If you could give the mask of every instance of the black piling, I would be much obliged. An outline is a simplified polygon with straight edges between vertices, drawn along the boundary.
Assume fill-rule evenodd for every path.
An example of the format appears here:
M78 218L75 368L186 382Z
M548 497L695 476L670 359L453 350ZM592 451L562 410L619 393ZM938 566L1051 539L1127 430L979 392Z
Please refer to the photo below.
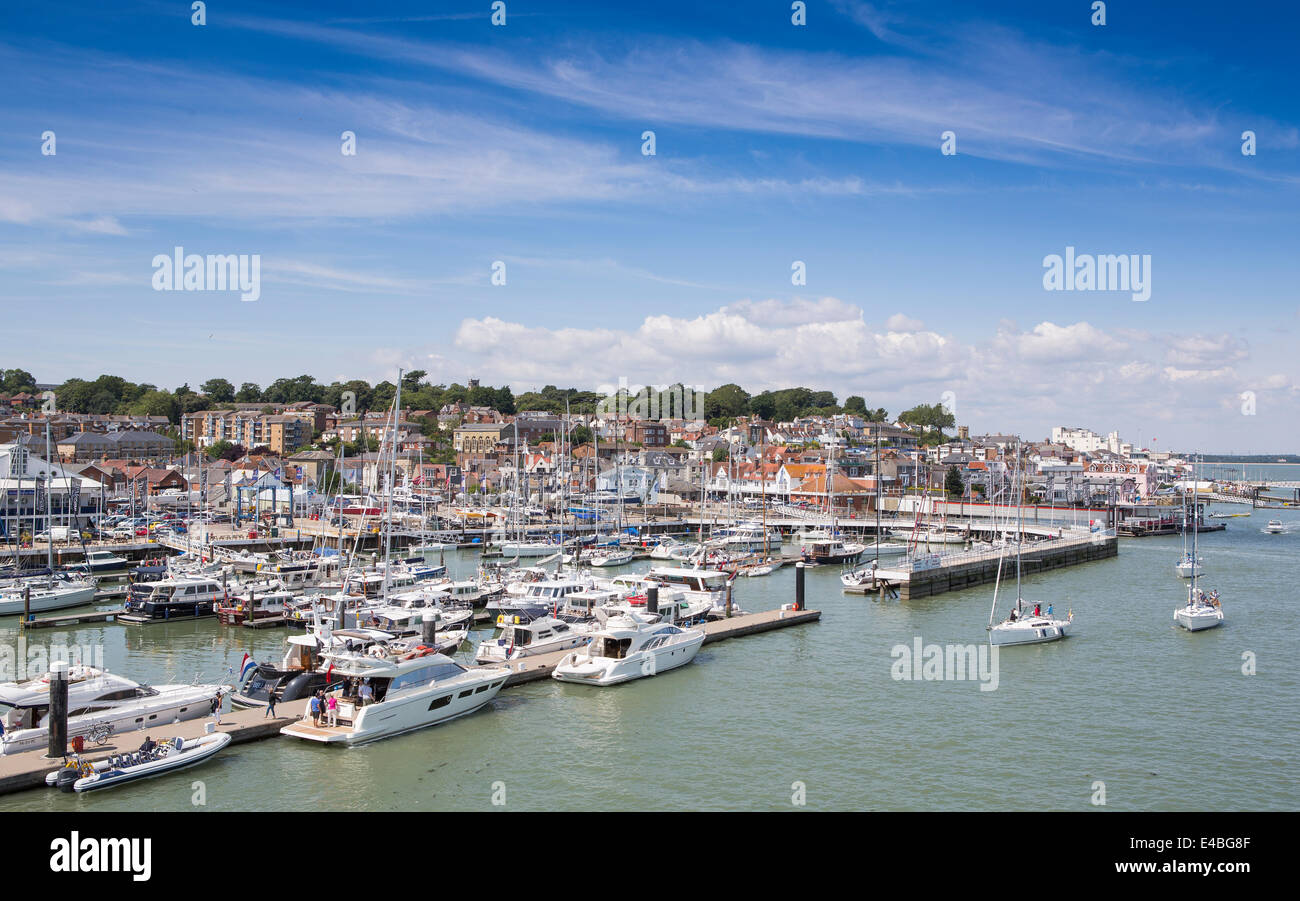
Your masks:
M801 560L795 564L795 611L802 611L806 609L805 604L805 565Z
M52 759L65 757L67 744L68 692L68 663L64 661L55 661L51 666L49 677L49 708L48 747L47 756Z
M646 610L647 614L652 616L658 613L659 609L658 602L658 587L654 585L647 587L646 596Z

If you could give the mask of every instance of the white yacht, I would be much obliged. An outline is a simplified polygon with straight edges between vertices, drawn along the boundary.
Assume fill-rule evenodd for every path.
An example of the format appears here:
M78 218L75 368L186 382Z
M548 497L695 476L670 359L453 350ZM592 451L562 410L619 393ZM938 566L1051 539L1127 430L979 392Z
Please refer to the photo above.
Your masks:
M615 548L593 553L589 561L592 567L609 567L625 565L633 561L634 555L632 551Z
M611 685L665 672L690 662L704 642L705 634L703 630L683 629L672 624L654 623L636 614L626 614L608 618L602 630L593 634L590 643L584 648L566 655L551 674L555 680L593 685Z
M683 542L670 536L663 536L650 552L651 559L660 560L667 560L678 559L673 556L673 551L687 547Z
M1017 596L1014 606L1005 620L995 625L993 621L996 611L1006 545L1004 544L999 554L992 605L987 628L991 645L997 646L1041 643L1058 640L1068 636L1073 624L1072 610L1065 620L1054 618L1050 603L1046 613L1042 612L1040 604L1036 603L1032 611L1026 612L1021 595L1021 562L1022 542L1016 540L1016 582ZM1016 493L1017 484L1023 486L1023 472L1020 468L1020 450L1016 450L1016 471L1013 476L1012 489ZM1022 510L1017 502L1017 535L1023 535Z
M68 736L106 737L110 734L150 728L209 715L212 700L230 690L231 686L174 684L150 686L88 666L76 665L69 668ZM47 747L50 703L48 674L19 683L0 684L0 712L5 728L1 753L9 754Z
M318 726L305 711L302 719L281 729L282 734L311 741L352 745L381 739L441 723L476 711L495 698L510 673L509 667L480 667L468 668L441 654L422 654L417 648L394 659L375 646L365 653L331 652L324 655L333 677L345 679L345 686L330 693L337 701L336 722L331 726L323 715Z
M95 584L89 581L48 579L44 580L31 580L23 584L13 584L0 590L0 616L22 614L25 608L34 613L86 605L93 602L96 588ZM30 593L25 600L25 592Z
M1006 620L989 628L990 644L1000 646L1039 643L1057 640L1068 636L1073 623L1072 612L1064 621L1051 615L1025 611L1023 602L1018 598L1017 605Z
M1203 571L1203 558L1195 556L1190 553L1186 553L1175 566L1176 574L1183 578L1193 578L1202 575Z
M663 619L686 623L705 620L715 607L715 599L711 591L693 591L680 586L674 586L644 574L624 574L601 583L600 587L616 593L616 602L644 612L646 607L649 587L653 586L658 589L658 602L659 613ZM725 593L721 602L725 606Z
M565 621L548 615L528 622L515 616L512 622L506 624L499 638L482 641L474 659L481 664L502 663L520 658L576 648L586 643L590 638Z
M96 575L113 572L122 572L130 567L131 563L128 559L107 550L87 550L85 562L70 565L69 570L84 573L88 575Z
M1195 586L1195 578L1189 591L1187 604L1174 609L1174 620L1180 626L1190 631L1198 631L1218 626L1224 622L1224 616L1217 592L1212 591L1208 594Z
M725 607L730 584L730 577L724 571L707 569L654 567L644 576L644 580L679 590L687 602L707 601L712 612L720 611Z
M1284 528L1283 523L1279 520L1273 519L1275 520L1269 520L1266 526L1266 531L1271 534L1280 534L1284 532Z

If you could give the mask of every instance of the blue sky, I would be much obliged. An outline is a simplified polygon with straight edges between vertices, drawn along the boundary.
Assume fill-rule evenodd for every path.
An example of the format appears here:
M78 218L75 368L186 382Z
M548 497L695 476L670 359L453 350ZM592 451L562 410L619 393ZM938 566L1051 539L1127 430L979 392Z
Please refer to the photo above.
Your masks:
M752 390L798 384L861 395L893 412L952 393L961 423L1043 437L1056 423L1120 431L1133 441L1208 451L1294 451L1300 439L1296 288L1300 143L1294 12L1275 4L1108 4L1106 26L1091 26L1090 3L808 3L806 27L791 25L790 3L610 5L508 1L505 27L490 24L490 3L208 4L206 26L192 26L187 3L52 4L0 10L0 273L8 339L0 366L23 366L45 382L109 372L170 387L218 376L264 384L279 376L390 379L397 365L426 369L438 380L543 385L736 381ZM262 298L243 304L235 293L153 291L151 259L179 244L191 253L260 253ZM1151 254L1152 295L1044 291L1042 259L1070 245L1082 253ZM1258 155L1241 155L1241 132L1257 133ZM357 155L340 153L342 131L357 133ZM940 153L941 132L956 132L957 155ZM790 265L806 262L807 285L791 285ZM40 154L44 131L56 132L57 155ZM655 131L656 156L642 155L642 131ZM506 263L506 285L490 283L495 260ZM1254 392L1254 415L1242 415L1242 392Z

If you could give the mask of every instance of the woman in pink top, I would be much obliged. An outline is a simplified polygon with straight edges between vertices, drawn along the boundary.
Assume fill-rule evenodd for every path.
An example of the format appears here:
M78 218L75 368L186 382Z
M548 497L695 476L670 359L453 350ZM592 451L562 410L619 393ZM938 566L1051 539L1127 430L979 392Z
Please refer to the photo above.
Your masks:
M337 726L337 698L331 694L327 700L327 722L329 726Z

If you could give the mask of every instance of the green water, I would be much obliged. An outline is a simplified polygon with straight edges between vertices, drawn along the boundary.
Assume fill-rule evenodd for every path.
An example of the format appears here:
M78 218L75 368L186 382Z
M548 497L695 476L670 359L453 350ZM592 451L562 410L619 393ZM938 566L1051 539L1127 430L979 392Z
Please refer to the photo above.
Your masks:
M611 689L543 682L508 689L479 714L444 725L354 749L329 748L281 738L234 746L199 768L101 794L81 796L36 790L0 798L3 810L679 810L789 810L800 783L809 809L1094 809L1095 783L1104 781L1106 808L1130 810L1293 810L1300 807L1300 752L1296 669L1300 616L1295 587L1300 511L1260 511L1200 540L1207 567L1201 586L1220 590L1227 619L1225 626L1193 635L1174 627L1172 612L1187 590L1172 568L1182 550L1181 537L1121 540L1120 557L1027 578L1023 596L1075 612L1077 635L1063 642L1000 651L997 690L980 692L978 682L897 681L890 676L895 644L984 643L992 586L907 602L844 596L833 566L808 571L809 603L824 612L819 623L708 645L688 667ZM280 658L285 631L226 628L207 621L140 628L112 624L33 636L52 643L103 643L109 667L143 681L218 679L249 649L259 659ZM737 602L753 611L793 600L793 569L738 582ZM1287 522L1287 535L1263 534L1269 517ZM1244 652L1255 654L1257 674L1242 674ZM195 781L202 781L207 805L192 805ZM465 572L474 565L469 554L449 563ZM4 641L15 642L13 620L5 621Z

